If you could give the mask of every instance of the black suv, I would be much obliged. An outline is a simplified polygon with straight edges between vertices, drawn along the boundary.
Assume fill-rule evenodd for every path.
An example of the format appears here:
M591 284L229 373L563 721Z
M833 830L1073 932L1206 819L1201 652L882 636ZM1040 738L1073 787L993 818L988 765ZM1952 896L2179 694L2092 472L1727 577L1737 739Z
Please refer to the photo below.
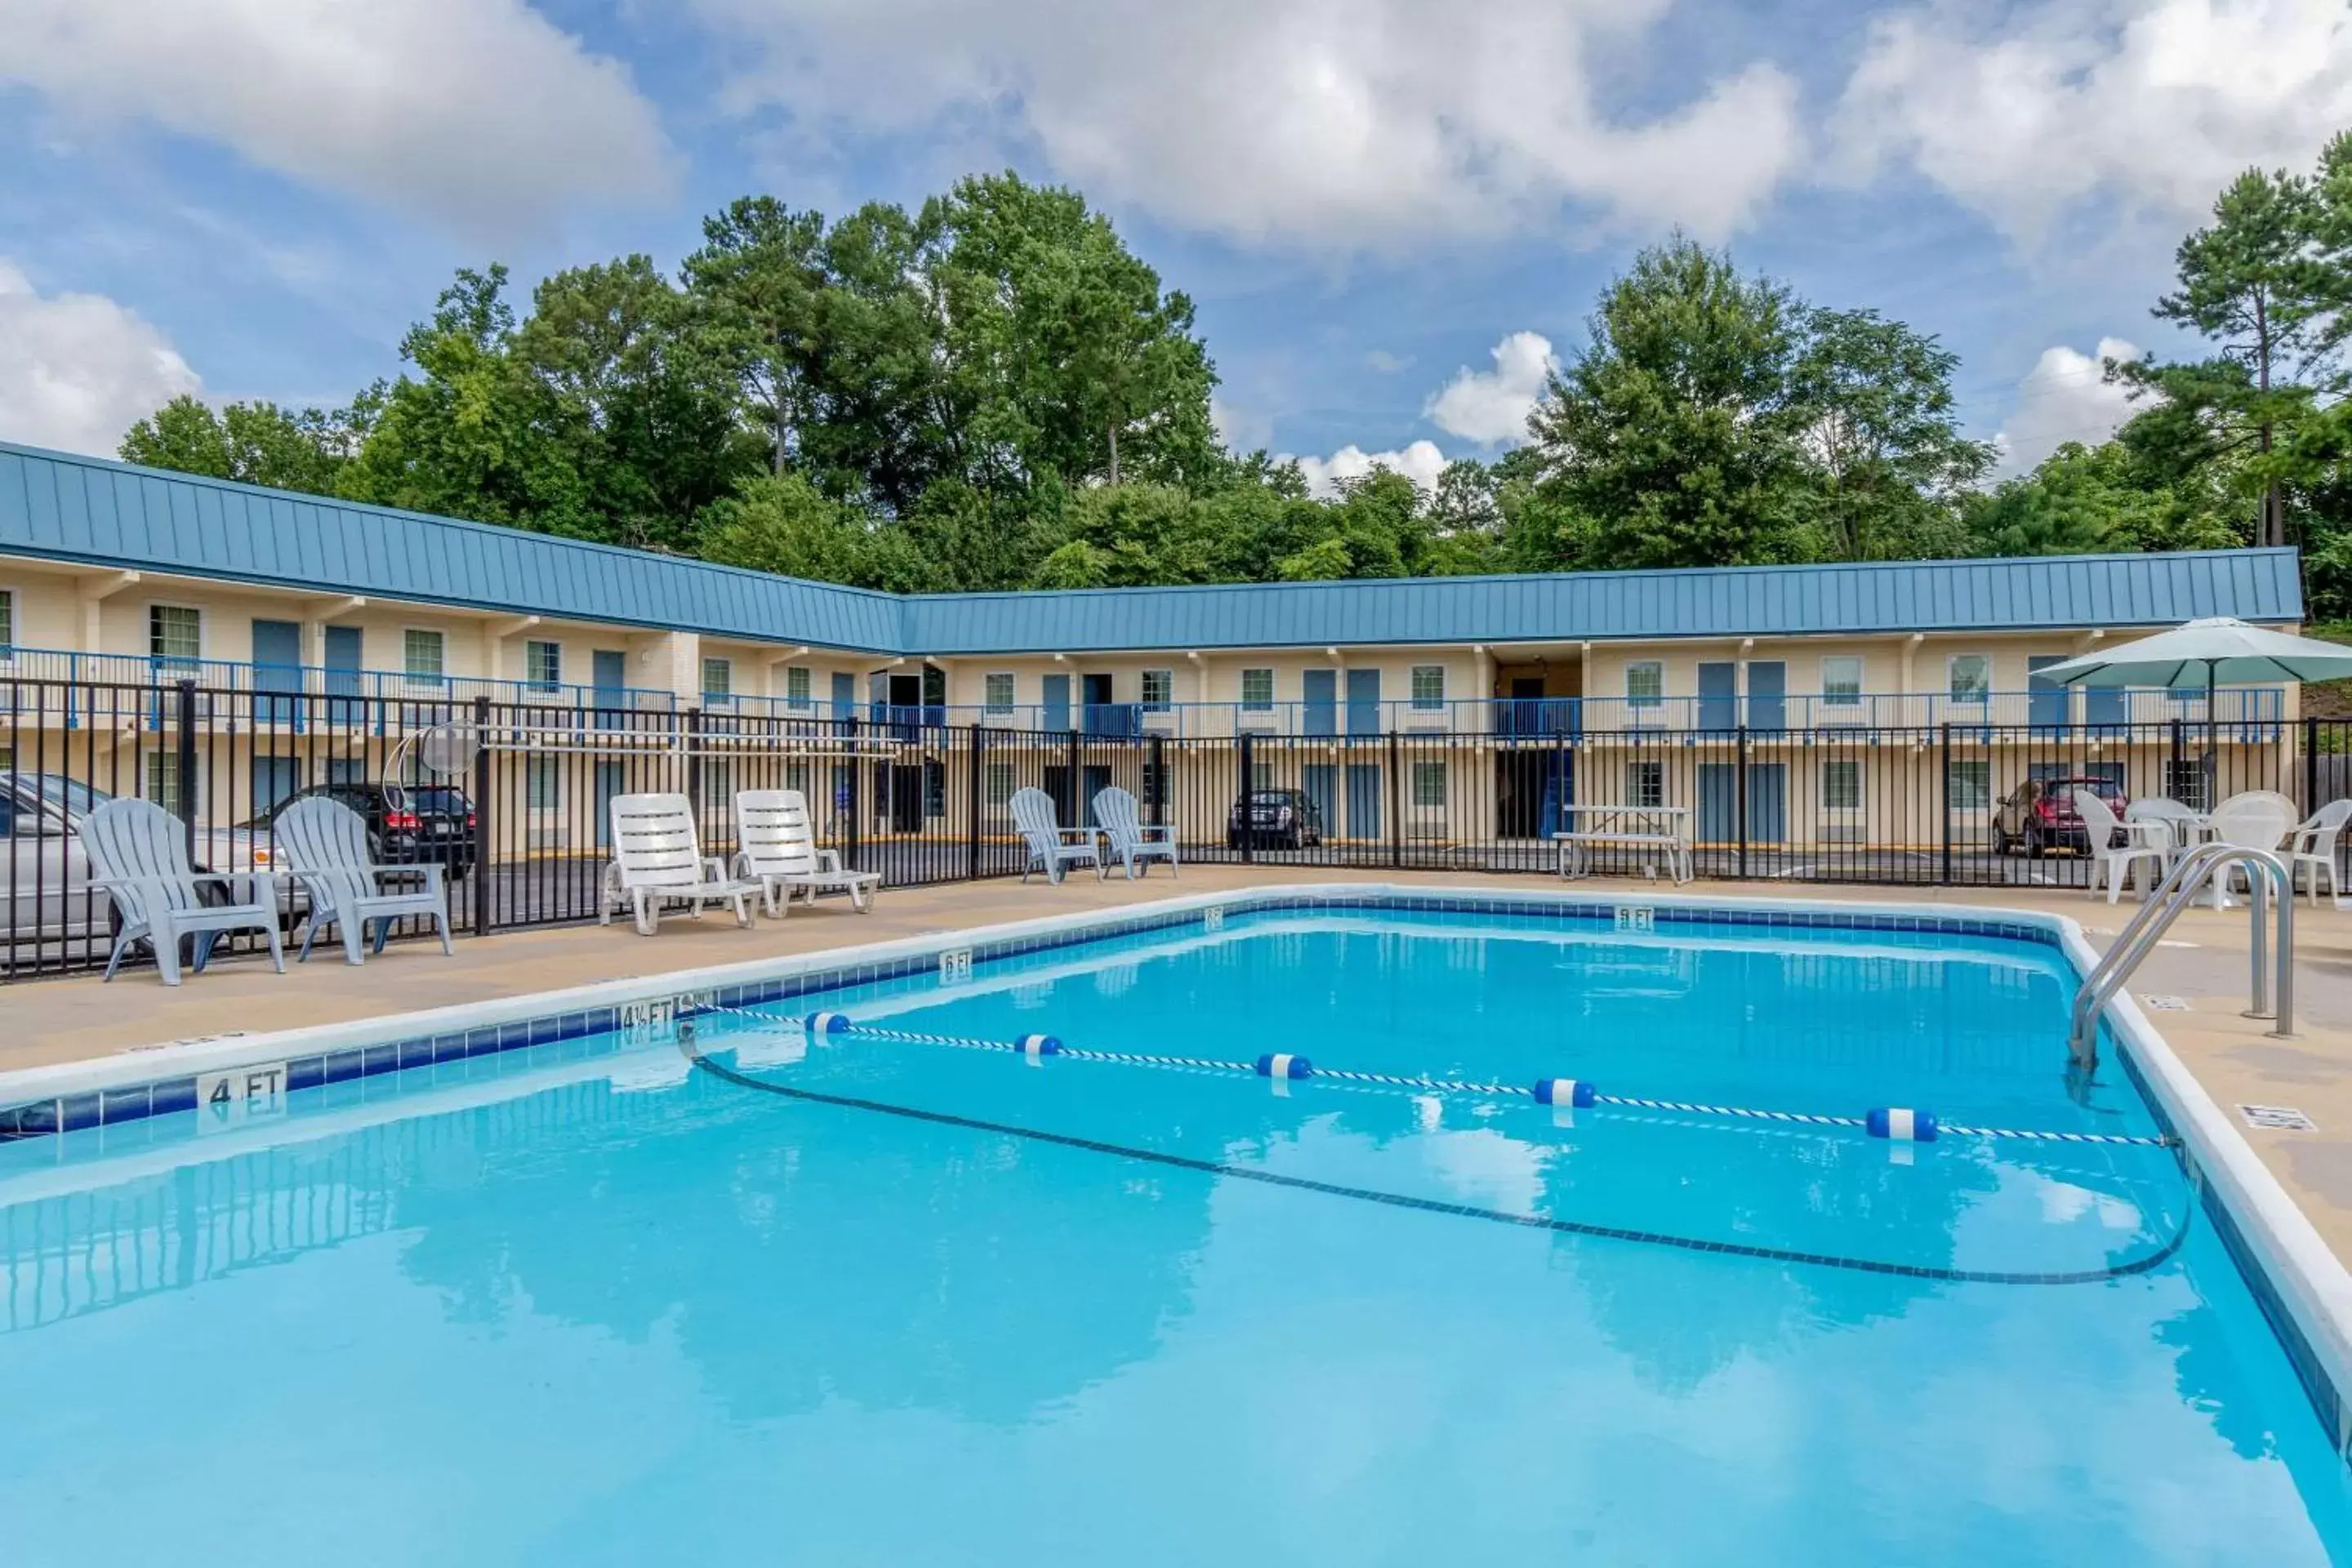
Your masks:
M474 810L463 792L449 786L364 783L320 785L303 790L247 825L257 832L268 828L275 817L295 800L317 796L331 798L358 813L366 824L371 856L377 864L388 866L439 863L452 880L464 879L475 865Z
M1238 850L1245 841L1253 847L1280 847L1295 850L1321 844L1324 827L1320 807L1305 792L1294 789L1271 788L1253 790L1236 802L1228 816L1227 847Z

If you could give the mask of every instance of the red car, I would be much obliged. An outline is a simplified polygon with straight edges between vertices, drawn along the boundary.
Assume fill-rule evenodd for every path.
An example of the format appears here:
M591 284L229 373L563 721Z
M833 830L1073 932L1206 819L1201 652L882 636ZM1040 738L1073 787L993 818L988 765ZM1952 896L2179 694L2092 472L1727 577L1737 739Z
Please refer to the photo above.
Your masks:
M2087 831L2074 806L2074 792L2084 789L2100 796L2120 820L2129 802L2117 782L2099 775L2025 781L1997 803L1992 822L1992 852L2006 856L2021 847L2029 857L2039 858L2047 848L2063 847L2083 852L2088 849Z

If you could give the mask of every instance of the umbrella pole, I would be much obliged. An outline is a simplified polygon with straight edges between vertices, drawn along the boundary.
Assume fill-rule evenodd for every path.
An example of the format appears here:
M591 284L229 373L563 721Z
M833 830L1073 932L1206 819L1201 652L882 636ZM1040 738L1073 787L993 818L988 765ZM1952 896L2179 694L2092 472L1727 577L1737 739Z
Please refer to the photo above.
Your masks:
M2205 765L2208 775L2207 799L2204 808L2210 813L2219 803L2219 770L2218 730L2216 701L2216 662L2209 658L2207 700L2208 726L2208 747ZM2251 887L2253 874L2248 873Z

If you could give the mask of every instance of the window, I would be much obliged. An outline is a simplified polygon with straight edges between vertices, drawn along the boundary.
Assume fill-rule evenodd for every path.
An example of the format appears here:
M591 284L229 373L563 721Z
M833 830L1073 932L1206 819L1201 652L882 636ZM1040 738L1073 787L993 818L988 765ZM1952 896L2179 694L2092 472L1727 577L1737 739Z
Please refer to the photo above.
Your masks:
M1150 711L1166 711L1172 702L1173 676L1171 669L1145 669L1141 675L1141 705Z
M1863 675L1863 659L1857 656L1825 657L1822 662L1822 699L1824 706L1837 708L1860 707Z
M945 763L932 758L923 763L923 809L926 818L943 818L946 814Z
M706 760L701 763L700 798L707 809L724 809L730 806L735 795L733 763L731 760Z
M1664 762L1652 760L1628 762L1625 765L1625 805L1642 808L1658 808L1664 805Z
M1007 806L1016 788L1014 765L1008 762L990 762L985 764L984 791L986 804L992 806Z
M704 658L701 662L702 695L707 705L726 705L731 699L731 660L724 658Z
M1447 803L1447 771L1445 763L1433 761L1417 761L1412 763L1412 804L1417 807L1444 808Z
M1412 705L1415 710L1427 710L1442 709L1445 700L1444 666L1425 665L1413 667L1411 672L1411 687Z
M195 608L158 605L150 607L150 654L159 665L193 666L201 657L201 616Z
M1277 787L1275 764L1271 759L1253 758L1251 785L1253 791Z
M170 814L185 819L189 816L192 804L184 795L176 753L158 751L148 755L146 775L146 797Z
M1859 760L1832 759L1822 763L1821 801L1822 809L1829 811L1856 811L1862 807L1862 763Z
M1980 810L1988 808L1991 802L1990 760L1955 760L1949 763L1947 781L1948 804L1953 810Z
M287 755L257 753L251 758L251 806L256 818L269 815L302 788L300 758Z
M1271 710L1275 700L1275 671L1271 668L1245 668L1241 673L1242 707L1248 710Z
M531 810L556 810L561 805L561 783L560 760L554 756L539 755L527 758L527 804Z
M988 673L983 679L984 706L990 714L1010 714L1014 708L1015 679L1012 673Z
M2179 761L2167 760L2164 768L2165 795L2193 810L2210 810L2210 794L2209 787L2210 774L2206 759L2196 758Z
M786 669L786 700L789 706L797 709L806 709L813 706L813 675L810 667L792 666Z
M1659 660L1633 661L1626 666L1626 696L1632 705L1637 707L1655 707L1661 705L1663 699L1663 665Z
M551 689L560 685L562 678L561 658L561 644L551 641L532 640L526 643L525 657L525 679L534 688Z
M404 630L403 640L404 674L410 681L438 683L445 676L445 634L438 630L411 629Z
M0 589L0 660L13 657L14 646L14 595L11 590Z
M1948 692L1951 702L1981 705L1988 701L1990 693L1990 659L1988 656L1978 654L1952 655L1948 664Z

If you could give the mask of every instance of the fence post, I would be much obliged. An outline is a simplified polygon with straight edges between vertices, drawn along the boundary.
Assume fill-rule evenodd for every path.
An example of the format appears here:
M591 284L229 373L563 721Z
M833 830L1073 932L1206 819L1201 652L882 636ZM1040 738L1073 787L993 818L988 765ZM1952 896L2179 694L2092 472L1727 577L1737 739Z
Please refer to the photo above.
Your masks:
M983 753L985 731L975 721L970 728L967 777L967 879L977 880L980 877L981 840L981 823L984 778Z
M2306 817L2316 810L2320 803L2318 799L2319 791L2317 753L2318 722L2315 717L2305 716L2302 721L2302 738L2305 787L2302 806Z
M1062 800L1056 801L1056 820L1067 826L1082 826L1080 776L1080 738L1078 730L1072 728L1066 734L1066 775Z
M1229 819L1234 825L1233 830L1244 864L1254 861L1254 841L1251 830L1251 793L1253 774L1253 733L1244 730L1241 734L1238 753L1239 782L1235 803Z
M1146 801L1150 813L1149 825L1155 826L1165 826L1167 797L1170 793L1168 776L1165 770L1164 736L1155 731L1150 737Z
M698 825L701 818L703 789L701 746L703 710L698 705L689 707L684 713L686 747L686 788L690 808Z
M1939 885L1951 886L1953 879L1953 847L1951 826L1951 724L1946 721L1940 727L1940 765L1937 792L1941 848Z
M476 936L488 936L493 928L490 890L491 874L493 755L487 742L490 701L488 696L477 696L473 702L477 748L474 763L473 927Z
M1747 879L1749 874L1748 768L1749 731L1743 722L1737 730L1735 793L1738 841L1736 875L1738 879Z
M846 721L850 752L844 770L845 801L836 802L845 818L845 840L843 848L842 864L855 868L863 863L860 854L863 775L866 758L858 743L860 720L853 717Z
M1403 798L1401 778L1401 748L1399 734L1391 728L1388 735L1390 797L1390 862L1392 868L1402 867L1402 808Z
M175 745L176 802L183 822L186 855L191 865L197 863L196 784L196 685L191 678L176 681Z
M2163 782L2162 795L2169 795L2184 786L2183 727L2181 721L2176 718L2169 722L2169 760L2168 776ZM2203 803L2187 802L2194 810L2209 809Z

